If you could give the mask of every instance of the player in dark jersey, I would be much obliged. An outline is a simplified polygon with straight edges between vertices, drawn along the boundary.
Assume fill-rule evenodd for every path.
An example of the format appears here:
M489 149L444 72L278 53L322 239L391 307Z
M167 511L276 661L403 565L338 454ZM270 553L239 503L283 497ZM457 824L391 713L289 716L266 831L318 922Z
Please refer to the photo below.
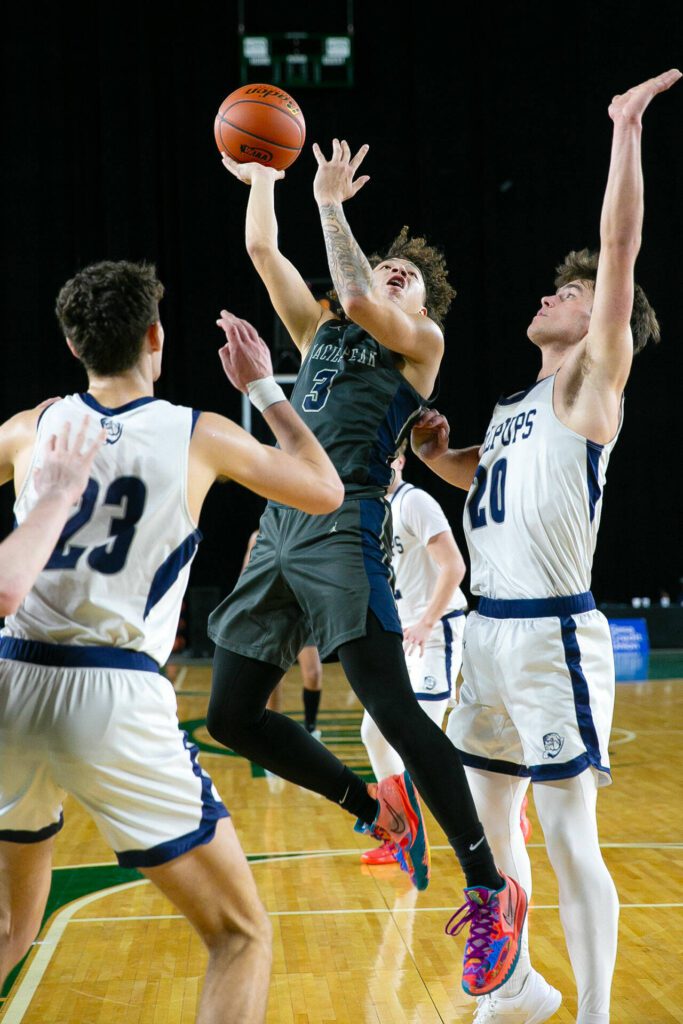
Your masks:
M467 879L466 903L454 920L452 934L470 923L462 987L476 996L497 988L515 968L527 897L517 882L497 872L456 750L415 701L405 662L401 628L390 584L389 507L384 498L397 448L432 393L443 352L442 320L454 294L447 281L443 257L421 239L408 239L405 228L385 257L371 266L354 239L341 206L367 182L367 176L354 178L368 147L352 158L347 142L334 140L331 161L314 145L318 168L314 184L339 311L326 310L318 303L293 265L278 250L273 186L284 173L223 158L227 169L250 186L245 243L275 307L302 355L303 363L290 400L330 456L345 486L345 501L332 515L311 516L271 502L263 515L251 560L232 593L210 617L209 632L217 645L207 723L210 735L279 776L320 793L358 817L357 829L394 842L417 888L426 888L429 875L428 849L413 783L417 787L452 844ZM407 772L370 787L290 719L266 710L266 700L303 645L312 639L323 658L335 651L357 696L406 765Z

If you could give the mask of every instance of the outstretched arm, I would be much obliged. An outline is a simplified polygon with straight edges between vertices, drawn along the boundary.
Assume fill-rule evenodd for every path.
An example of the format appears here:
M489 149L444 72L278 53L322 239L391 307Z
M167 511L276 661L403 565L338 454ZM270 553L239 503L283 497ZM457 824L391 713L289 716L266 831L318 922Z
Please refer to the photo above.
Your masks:
M414 452L430 469L447 482L457 487L468 491L470 487L480 459L480 445L458 450L448 448L449 426L446 418L435 410L427 410L420 416L411 431L411 447Z
M369 148L366 144L352 157L347 141L334 139L332 159L326 160L317 144L312 147L319 167L314 181L314 194L319 208L331 277L341 304L349 318L362 327L384 346L418 365L430 365L440 360L443 349L443 336L434 322L423 316L407 314L394 303L378 297L373 291L373 273L369 263L355 239L343 211L343 202L356 195L369 179L368 175L354 178Z
M0 616L14 614L49 559L67 519L86 486L93 461L106 435L102 430L91 444L84 448L88 423L86 418L73 444L69 447L70 424L66 424L60 437L53 435L49 440L43 464L35 473L35 484L39 497L24 521L0 546Z
M281 448L261 444L254 437L226 418L212 413L202 413L193 432L190 448L189 502L192 515L198 520L201 505L210 486L217 478L232 479L263 497L293 506L311 514L324 514L334 511L343 501L344 489L335 469L323 448L289 403L273 378L269 351L252 326L224 310L218 323L225 332L227 341L219 353L227 377L239 391L248 393L263 415Z
M304 354L322 318L330 317L313 295L297 269L280 251L278 245L278 229L274 205L275 183L284 177L284 172L255 163L240 164L224 154L222 163L237 179L251 187L247 207L245 238L247 250L256 270L266 286L273 306L299 350Z
M633 341L630 326L634 294L634 267L640 247L644 207L644 195L641 159L642 116L654 97L672 86L682 75L674 69L614 97L609 108L609 114L614 124L610 164L600 223L600 252L591 320L580 367L576 367L580 388L577 400L575 384L568 373L564 382L566 405L562 418L572 428L593 439L608 441L614 434L618 421L620 399L630 371L633 355Z
M460 586L465 574L466 565L450 529L434 535L427 543L427 551L439 568L439 574L428 604L419 622L404 627L404 647L407 655L415 649L419 649L420 657L424 652L424 646L435 625L448 609L455 590Z

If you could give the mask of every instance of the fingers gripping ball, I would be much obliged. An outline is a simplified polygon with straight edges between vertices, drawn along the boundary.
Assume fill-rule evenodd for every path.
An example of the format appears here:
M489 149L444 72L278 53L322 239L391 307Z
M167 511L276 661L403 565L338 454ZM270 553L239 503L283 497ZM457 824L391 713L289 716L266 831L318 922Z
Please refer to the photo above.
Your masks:
M214 132L218 148L239 163L256 162L281 170L290 166L300 153L305 141L305 122L301 111L293 98L281 89L267 84L249 84L239 88L226 97L220 107L215 119Z

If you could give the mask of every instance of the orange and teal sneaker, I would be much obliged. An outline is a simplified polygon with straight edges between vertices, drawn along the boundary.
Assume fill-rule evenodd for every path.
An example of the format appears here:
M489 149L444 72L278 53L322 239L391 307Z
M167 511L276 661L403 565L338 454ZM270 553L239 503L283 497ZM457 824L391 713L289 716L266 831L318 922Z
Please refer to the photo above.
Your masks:
M397 860L395 854L395 844L388 840L381 843L381 845L363 851L360 857L361 862L372 866L397 865Z
M477 887L465 888L466 903L455 913L446 926L446 934L457 935L468 923L470 927L464 957L462 987L468 995L481 996L494 991L506 982L515 969L519 955L520 941L527 910L527 895L519 883L501 872L504 884L500 890Z
M371 835L383 843L387 842L391 844L394 859L409 876L418 891L426 889L430 879L430 849L417 792L408 773L404 770L402 774L390 776L376 784L368 784L368 792L378 801L379 809L374 822L370 825L358 819L355 826L357 832Z

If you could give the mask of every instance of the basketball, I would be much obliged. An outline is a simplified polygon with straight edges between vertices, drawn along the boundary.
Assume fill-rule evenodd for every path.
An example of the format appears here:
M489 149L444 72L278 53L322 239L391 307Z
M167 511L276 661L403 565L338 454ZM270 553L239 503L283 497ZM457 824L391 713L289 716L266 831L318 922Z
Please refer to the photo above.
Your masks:
M290 166L301 152L305 139L305 122L300 109L295 101L289 94L274 86L266 84L249 84L236 89L224 99L215 118L214 129L215 139L219 150L239 163L256 162L281 170Z

